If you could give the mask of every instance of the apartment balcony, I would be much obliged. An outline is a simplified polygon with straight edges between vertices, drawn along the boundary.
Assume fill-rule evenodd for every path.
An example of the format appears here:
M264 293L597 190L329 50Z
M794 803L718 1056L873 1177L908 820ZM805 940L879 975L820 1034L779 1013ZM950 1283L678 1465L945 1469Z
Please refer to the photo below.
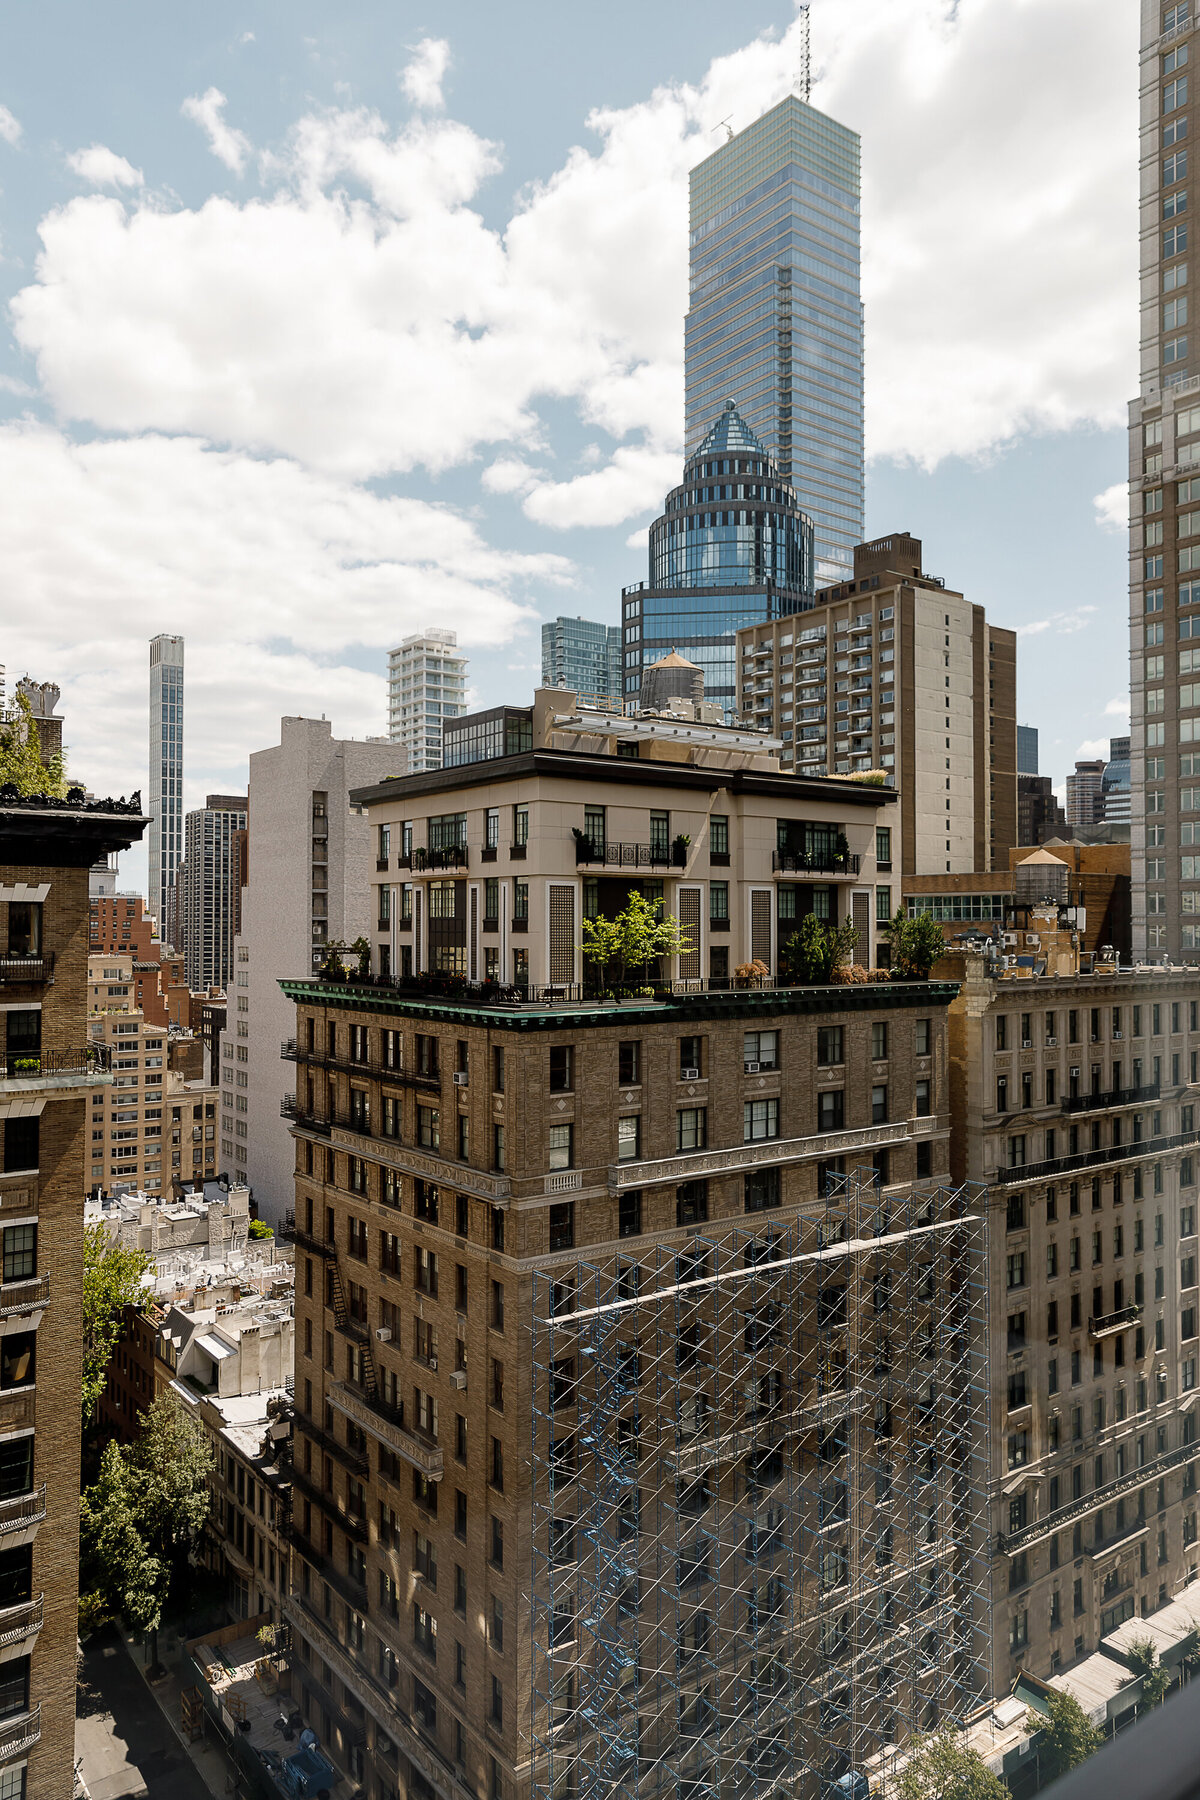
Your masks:
M43 1596L38 1595L35 1599L0 1608L0 1665L30 1652L43 1625Z
M418 1073L388 1064L377 1058L365 1061L344 1055L302 1046L294 1038L281 1041L280 1058L299 1064L384 1080L392 1084L435 1093L441 1092L441 1077L435 1073Z
M50 1278L49 1273L23 1281L15 1281L0 1285L0 1337L8 1333L37 1329L49 1300Z
M0 1550L20 1547L33 1541L39 1527L46 1517L46 1487L44 1483L40 1488L28 1493L0 1501Z
M327 1388L327 1399L331 1405L377 1441L401 1457L422 1474L433 1480L442 1480L444 1462L442 1450L409 1430L400 1417L343 1383L337 1382Z
M1046 1161L1013 1166L997 1170L991 1178L997 1185L1009 1185L1037 1181L1081 1169L1092 1168L1155 1156L1200 1142L1200 1131L1193 1130L1067 1155Z
M1070 1501L1012 1534L997 1534L997 1549L1008 1554L1023 1549L1054 1535L1067 1526L1107 1508L1115 1500L1152 1484L1170 1470L1197 1457L1197 1446L1190 1444L1165 1453L1111 1481L1087 1495Z
M1130 1305L1106 1315L1088 1317L1088 1334L1095 1340L1116 1335L1136 1324L1142 1315L1142 1308L1138 1305Z
M43 984L53 979L54 953L43 955L0 955L0 986L11 986L37 984Z
M0 1723L0 1766L26 1754L40 1741L41 1735L40 1701L29 1711Z
M397 866L409 867L415 872L425 872L464 869L468 867L468 846L463 843L436 848L419 848L414 850L407 861L402 857L397 857Z
M575 839L576 865L628 868L638 867L653 868L686 866L686 846L654 842L649 843L633 842L597 841L581 836Z
M861 864L861 856L847 853L840 855L834 852L794 853L775 851L772 857L772 872L792 877L805 875L819 878L832 877L852 880L858 876Z
M355 1154L368 1153L373 1160L385 1164L411 1176L420 1177L447 1188L472 1195L495 1206L506 1207L511 1197L512 1187L509 1177L482 1171L427 1150L373 1134L368 1127L354 1128L334 1120L321 1120L313 1128L318 1134L329 1137L331 1144Z
M335 1259L337 1255L337 1248L334 1242L321 1237L297 1226L292 1233L296 1247L323 1258Z
M1160 1098L1161 1084L1156 1082L1139 1086L1109 1090L1104 1092L1064 1097L1061 1108L1065 1114L1129 1106L1156 1101Z
M111 1049L107 1045L96 1043L83 1048L53 1051L45 1050L0 1055L0 1094L89 1088L107 1080L111 1066Z
M915 1137L930 1136L938 1130L938 1118L931 1116L873 1126L787 1139L762 1139L725 1149L689 1151L651 1161L625 1162L609 1166L608 1183L611 1192L743 1171L764 1166L775 1166L857 1155L868 1157L879 1149L900 1145Z
M330 1136L330 1121L314 1112L310 1112L298 1105L296 1095L290 1094L283 1097L280 1108L281 1116L293 1122L298 1128L309 1131L319 1136L326 1137Z

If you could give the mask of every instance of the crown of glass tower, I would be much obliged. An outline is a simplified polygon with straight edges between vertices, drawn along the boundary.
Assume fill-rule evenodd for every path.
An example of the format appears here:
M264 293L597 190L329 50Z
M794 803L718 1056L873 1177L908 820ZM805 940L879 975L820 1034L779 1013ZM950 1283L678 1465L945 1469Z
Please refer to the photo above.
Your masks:
M863 335L859 269L860 142L856 134L791 95L712 153L690 173L690 309L685 323L686 448L693 456L721 398L732 394L739 411L815 523L818 572L823 583L852 576L852 549L864 536Z
M736 632L740 627L811 608L814 589L814 527L772 459L729 399L685 465L683 482L668 495L663 513L649 528L649 581L623 589L624 685L627 701L640 693L643 668L675 648L703 670L706 696L733 711L736 704Z
M814 527L799 507L795 491L784 481L760 441L745 423L731 399L725 408L685 466L683 483L668 494L663 515L650 527L650 584L652 588L710 587L722 583L754 587L766 583L812 596Z

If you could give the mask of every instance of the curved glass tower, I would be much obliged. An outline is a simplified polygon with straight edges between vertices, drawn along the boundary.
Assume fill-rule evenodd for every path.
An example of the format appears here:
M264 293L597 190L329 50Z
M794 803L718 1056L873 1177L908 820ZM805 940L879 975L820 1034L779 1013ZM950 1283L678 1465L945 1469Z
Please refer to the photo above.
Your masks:
M736 631L741 627L812 607L814 587L814 526L762 444L730 399L685 466L683 482L667 496L663 514L649 528L649 580L622 591L626 700L637 698L644 668L675 648L703 669L706 696L733 712L736 705Z

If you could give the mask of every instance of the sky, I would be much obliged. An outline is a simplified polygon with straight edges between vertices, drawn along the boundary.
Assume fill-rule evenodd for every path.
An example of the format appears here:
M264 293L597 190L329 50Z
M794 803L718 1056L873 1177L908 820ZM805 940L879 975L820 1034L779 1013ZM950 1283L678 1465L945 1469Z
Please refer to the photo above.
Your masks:
M601 10L543 2L286 1L177 8L131 0L115 11L65 0L7 0L0 25L0 656L9 674L59 682L71 773L98 794L147 789L148 637L165 630L186 638L185 806L245 784L247 754L276 741L281 714L327 715L343 736L384 733L386 649L414 630L449 624L470 656L473 701L525 703L540 674L540 621L563 612L616 622L620 585L644 577L645 530L681 469L688 168L794 88L802 66L802 26L791 0L612 0ZM924 565L1018 633L1018 716L1041 731L1041 767L1060 783L1077 756L1097 754L1128 719L1124 407L1136 390L1136 23L1128 0L811 0L812 103L862 133L869 537L904 529L924 540Z

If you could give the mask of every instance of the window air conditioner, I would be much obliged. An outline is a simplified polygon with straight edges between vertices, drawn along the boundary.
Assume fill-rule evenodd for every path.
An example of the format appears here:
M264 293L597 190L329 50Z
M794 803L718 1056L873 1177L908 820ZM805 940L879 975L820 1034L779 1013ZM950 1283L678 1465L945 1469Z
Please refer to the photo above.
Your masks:
M756 1074L760 1072L761 1068L761 1063L756 1061L748 1061L744 1063L744 1074Z
M1031 1049L1033 1046L1033 1040L1030 1038L1026 1038L1022 1040L1022 1049Z
M1050 1036L1045 1039L1046 1047L1057 1047L1058 1043L1058 1040L1056 1036Z
M466 1086L468 1083L468 1073L465 1071L455 1071L453 1075L453 1084L457 1086Z
M453 1370L450 1377L451 1384L454 1388L460 1391L465 1390L467 1385L467 1372L464 1370Z
M377 1342L386 1343L391 1341L392 1336L391 1329L384 1327L379 1327L375 1329L374 1335Z
M696 1081L700 1079L700 1071L696 1068L682 1068L680 1072L680 1079L686 1081Z

